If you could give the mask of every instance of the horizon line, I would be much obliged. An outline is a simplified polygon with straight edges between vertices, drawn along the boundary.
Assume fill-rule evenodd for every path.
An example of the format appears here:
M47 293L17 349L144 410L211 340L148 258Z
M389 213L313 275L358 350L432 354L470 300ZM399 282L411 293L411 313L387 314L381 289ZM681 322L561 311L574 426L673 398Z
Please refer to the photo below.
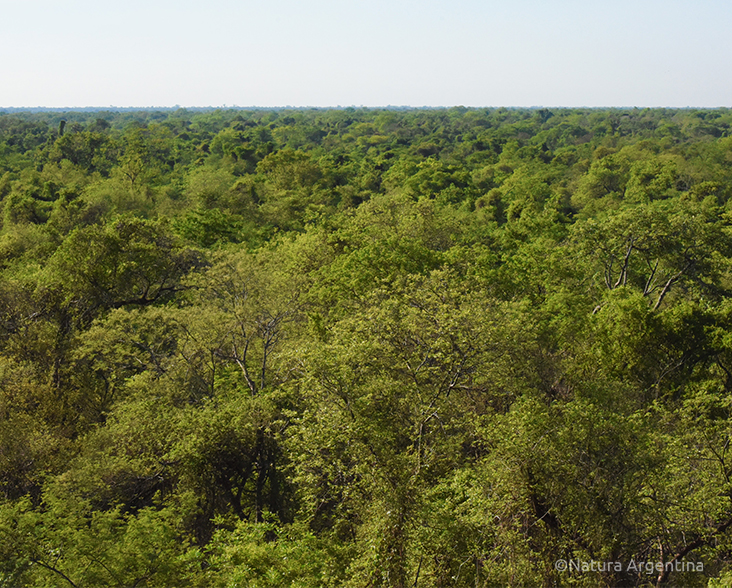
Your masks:
M504 109L525 110L552 109L562 110L577 109L608 110L614 109L623 110L663 109L680 110L698 109L711 110L728 109L732 107L728 106L648 106L644 105L604 106L555 106L535 105L527 106L505 105L493 105L467 106L459 104L451 105L395 105L391 104L374 106L358 105L334 105L324 106L302 105L277 105L265 106L251 105L247 106L233 105L182 105L176 104L171 106L154 105L142 106L121 106L117 105L99 106L0 106L0 112L5 110L16 111L83 111L138 110L336 110L359 109L371 110L386 109L398 110L461 109L471 110L478 109Z

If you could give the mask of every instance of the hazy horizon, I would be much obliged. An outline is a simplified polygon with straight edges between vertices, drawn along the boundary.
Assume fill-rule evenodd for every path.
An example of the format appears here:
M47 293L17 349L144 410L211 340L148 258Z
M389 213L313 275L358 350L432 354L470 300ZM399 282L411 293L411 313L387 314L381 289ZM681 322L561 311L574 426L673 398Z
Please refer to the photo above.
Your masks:
M728 106L612 106L551 106L537 105L531 106L493 105L466 106L461 104L447 105L375 105L371 106L361 105L326 105L322 106L306 105L274 105L270 106L250 105L176 105L170 106L165 105L133 106L112 105L108 106L0 106L0 112L70 112L74 111L83 112L127 111L182 110L199 110L203 111L220 110L341 110L349 109L386 110L432 110L460 108L482 110L480 109L537 110L543 109L560 110L642 110L649 109L672 110L722 110L732 108Z

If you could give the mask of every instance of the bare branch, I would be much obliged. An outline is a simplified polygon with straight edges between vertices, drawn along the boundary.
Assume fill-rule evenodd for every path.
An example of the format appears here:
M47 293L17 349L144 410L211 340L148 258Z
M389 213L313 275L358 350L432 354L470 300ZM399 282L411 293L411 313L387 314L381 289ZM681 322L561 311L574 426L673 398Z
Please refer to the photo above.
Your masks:
M659 259L657 259L654 265L651 269L651 272L646 283L644 287L643 296L646 296L658 288L654 283L655 277L659 263Z
M629 261L632 252L634 248L635 241L635 237L630 237L630 242L627 248L624 258L622 268L617 280L614 285L613 289L621 285L625 286L627 282L627 277Z
M680 277L693 265L693 261L688 261L684 268L678 272L674 275L670 277L664 286L655 304L653 309L654 311L658 309L661 303L673 284L677 282Z

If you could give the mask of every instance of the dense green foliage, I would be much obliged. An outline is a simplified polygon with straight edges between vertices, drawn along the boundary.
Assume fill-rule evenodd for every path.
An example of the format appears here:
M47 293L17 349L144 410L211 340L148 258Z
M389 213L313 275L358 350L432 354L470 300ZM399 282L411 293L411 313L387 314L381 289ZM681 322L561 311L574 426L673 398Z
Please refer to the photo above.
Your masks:
M732 110L485 110L456 108L440 110L357 110L48 112L0 114L0 587L180 586L424 588L502 586L727 586L732 582L732 122ZM629 571L628 562L703 562L704 571ZM559 561L623 562L623 570L558 570Z

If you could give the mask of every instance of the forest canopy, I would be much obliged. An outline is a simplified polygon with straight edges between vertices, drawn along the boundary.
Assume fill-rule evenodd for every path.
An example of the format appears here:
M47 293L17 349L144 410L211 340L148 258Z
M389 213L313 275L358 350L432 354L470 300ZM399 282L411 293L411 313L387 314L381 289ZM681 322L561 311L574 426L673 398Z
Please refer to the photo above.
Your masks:
M732 581L732 208L732 109L460 109L94 110L0 112L0 587L190 586L422 588L504 586L728 586Z

